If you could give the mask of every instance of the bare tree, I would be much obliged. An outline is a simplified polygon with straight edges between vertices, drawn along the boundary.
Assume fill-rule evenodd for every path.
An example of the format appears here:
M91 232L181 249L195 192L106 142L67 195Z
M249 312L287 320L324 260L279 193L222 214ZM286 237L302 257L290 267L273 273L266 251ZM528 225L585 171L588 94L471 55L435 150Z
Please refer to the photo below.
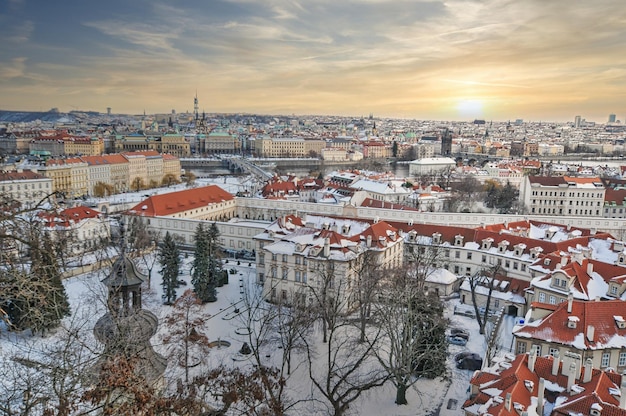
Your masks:
M254 284L245 287L241 303L234 305L232 313L236 314L236 318L241 322L248 335L248 342L257 368L268 368L267 362L271 355L279 354L280 365L277 369L276 377L284 382L277 384L273 380L262 377L260 381L265 387L269 405L277 415L283 414L302 400L293 401L287 394L286 383L292 371L292 354L297 351L302 351L304 347L303 341L308 335L310 328L310 313L298 302L294 305L287 305L283 303L270 304L263 299L261 290ZM300 296L294 296L293 299L300 299Z
M415 276L403 269L397 269L386 282L381 293L383 300L376 304L376 321L382 330L383 335L376 345L375 351L378 359L387 372L396 389L396 404L400 405L407 404L406 391L423 377L431 379L446 375L447 344L445 332L448 323L443 316L443 306L438 296L424 293Z
M128 241L132 256L139 258L142 263L148 272L148 288L151 288L151 277L152 271L157 263L158 257L153 253L161 237L161 233L148 228L146 221L142 217L130 215L127 228L128 232Z
M488 268L481 269L472 275L465 278L468 282L476 319L479 325L479 333L484 336L486 326L489 318L492 313L491 307L492 297L497 284L497 278L502 268L500 264L496 264Z
M184 293L181 297L174 302L172 312L166 317L164 322L167 327L167 331L163 337L163 342L170 347L170 353L177 364L183 367L185 374L185 383L189 383L189 369L198 366L202 361L202 356L209 353L209 341L203 331L207 317L200 314L202 303L197 297L193 291L188 289Z
M384 384L388 380L388 375L375 359L374 352L380 332L376 328L368 336L369 342L361 343L355 337L353 324L345 316L349 303L347 283L343 277L335 274L334 261L328 260L320 263L317 276L318 285L309 285L314 304L310 305L322 323L323 341L322 345L315 345L313 339L304 339L310 379L315 387L328 402L330 414L337 416L345 414L351 404L355 402L364 392Z
M353 297L358 311L358 323L360 334L359 342L366 342L366 327L372 311L372 304L378 292L378 288L380 283L383 278L384 272L381 267L374 251L368 250L352 261L350 266L355 277L355 282L356 286Z

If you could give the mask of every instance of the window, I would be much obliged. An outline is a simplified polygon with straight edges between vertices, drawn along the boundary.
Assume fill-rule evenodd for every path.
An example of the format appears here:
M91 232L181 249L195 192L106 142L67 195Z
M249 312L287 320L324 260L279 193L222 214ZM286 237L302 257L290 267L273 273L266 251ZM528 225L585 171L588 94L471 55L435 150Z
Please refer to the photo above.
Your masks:
M554 295L550 295L549 298L549 303L552 304L556 304L556 297Z
M301 257L299 256L295 256L295 263L296 265L300 265L301 263Z
M296 270L295 273L295 280L296 282L300 282L301 280L301 272Z
M517 346L517 354L522 354L526 353L526 343L522 341L518 341Z
M282 257L282 262L285 263L288 261L288 256L287 254L283 254Z
M282 290L281 292L281 296L282 300L287 300L287 290Z
M622 367L626 366L626 352L622 352L619 355L618 367Z
M263 284L264 282L264 275L263 273L259 273L259 283Z
M467 259L470 260L472 259L472 254L471 252L467 252Z
M272 267L270 273L271 273L271 277L273 278L277 278L277 271L276 267Z
M460 251L456 250L455 253L455 258L458 259L460 258Z
M454 273L458 275L459 273L459 266L454 266Z
M604 368L609 366L610 360L610 353L608 352L603 352L601 358L601 367L603 367Z
M277 254L273 253L272 256L272 261L277 261Z
M549 351L549 355L554 357L555 355L558 351L558 349L556 348L550 348Z
M539 294L538 301L542 303L545 303L545 297L546 297L545 293L541 292Z
M486 255L482 255L482 260L481 258L482 263L486 263L487 261L487 257Z
M264 257L265 257L264 253L259 253L259 265L264 265Z
M521 271L525 271L526 269L526 264L521 264L521 268L520 269Z
M618 287L614 285L611 285L611 294L613 295L617 295L618 289Z
M307 264L307 259L305 258L302 259L302 263L305 267Z
M303 283L307 283L307 273L308 272L304 271L302 273L302 281Z

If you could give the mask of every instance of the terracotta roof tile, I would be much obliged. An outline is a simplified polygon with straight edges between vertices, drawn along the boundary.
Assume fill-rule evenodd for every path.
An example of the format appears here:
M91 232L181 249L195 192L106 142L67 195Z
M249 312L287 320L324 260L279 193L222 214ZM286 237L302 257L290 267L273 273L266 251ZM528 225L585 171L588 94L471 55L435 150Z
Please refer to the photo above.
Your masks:
M129 210L129 212L145 216L167 216L207 206L207 205L229 201L234 199L233 195L216 185L211 185L206 187L194 188L177 192L155 195L141 202Z

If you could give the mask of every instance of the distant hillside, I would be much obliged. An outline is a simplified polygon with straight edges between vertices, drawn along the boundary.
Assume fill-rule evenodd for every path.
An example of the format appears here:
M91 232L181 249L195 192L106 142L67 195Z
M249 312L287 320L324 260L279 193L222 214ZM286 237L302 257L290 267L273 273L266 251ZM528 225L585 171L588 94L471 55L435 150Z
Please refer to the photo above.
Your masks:
M62 113L57 111L35 112L25 111L12 111L0 110L0 122L10 123L31 122L38 120L55 123L55 122L72 120L72 117L66 113Z

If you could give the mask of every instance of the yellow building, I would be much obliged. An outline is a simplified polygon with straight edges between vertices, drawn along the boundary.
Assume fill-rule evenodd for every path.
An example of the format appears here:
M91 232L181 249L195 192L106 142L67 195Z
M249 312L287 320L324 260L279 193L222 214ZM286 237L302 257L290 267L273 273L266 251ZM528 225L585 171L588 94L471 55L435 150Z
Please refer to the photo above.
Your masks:
M191 153L190 143L183 136L179 134L165 134L161 137L160 144L156 150L161 153L167 153L173 155L177 157L189 157Z
M324 140L314 139L292 138L274 138L267 136L255 139L255 152L260 157L308 157L313 154L317 155L321 154L322 149L326 147L326 143Z
M98 156L104 153L104 139L97 137L82 137L72 136L65 139L64 144L65 154L72 155Z
M181 167L180 160L176 157L172 155L168 154L163 154L163 175L164 177L169 174L173 175L177 181L180 181L181 171Z
M87 163L78 158L69 158L65 159L49 159L44 166L39 169L42 174L46 177L52 179L52 186L53 192L60 192L67 198L74 198L81 197L88 194L89 178L89 168Z

